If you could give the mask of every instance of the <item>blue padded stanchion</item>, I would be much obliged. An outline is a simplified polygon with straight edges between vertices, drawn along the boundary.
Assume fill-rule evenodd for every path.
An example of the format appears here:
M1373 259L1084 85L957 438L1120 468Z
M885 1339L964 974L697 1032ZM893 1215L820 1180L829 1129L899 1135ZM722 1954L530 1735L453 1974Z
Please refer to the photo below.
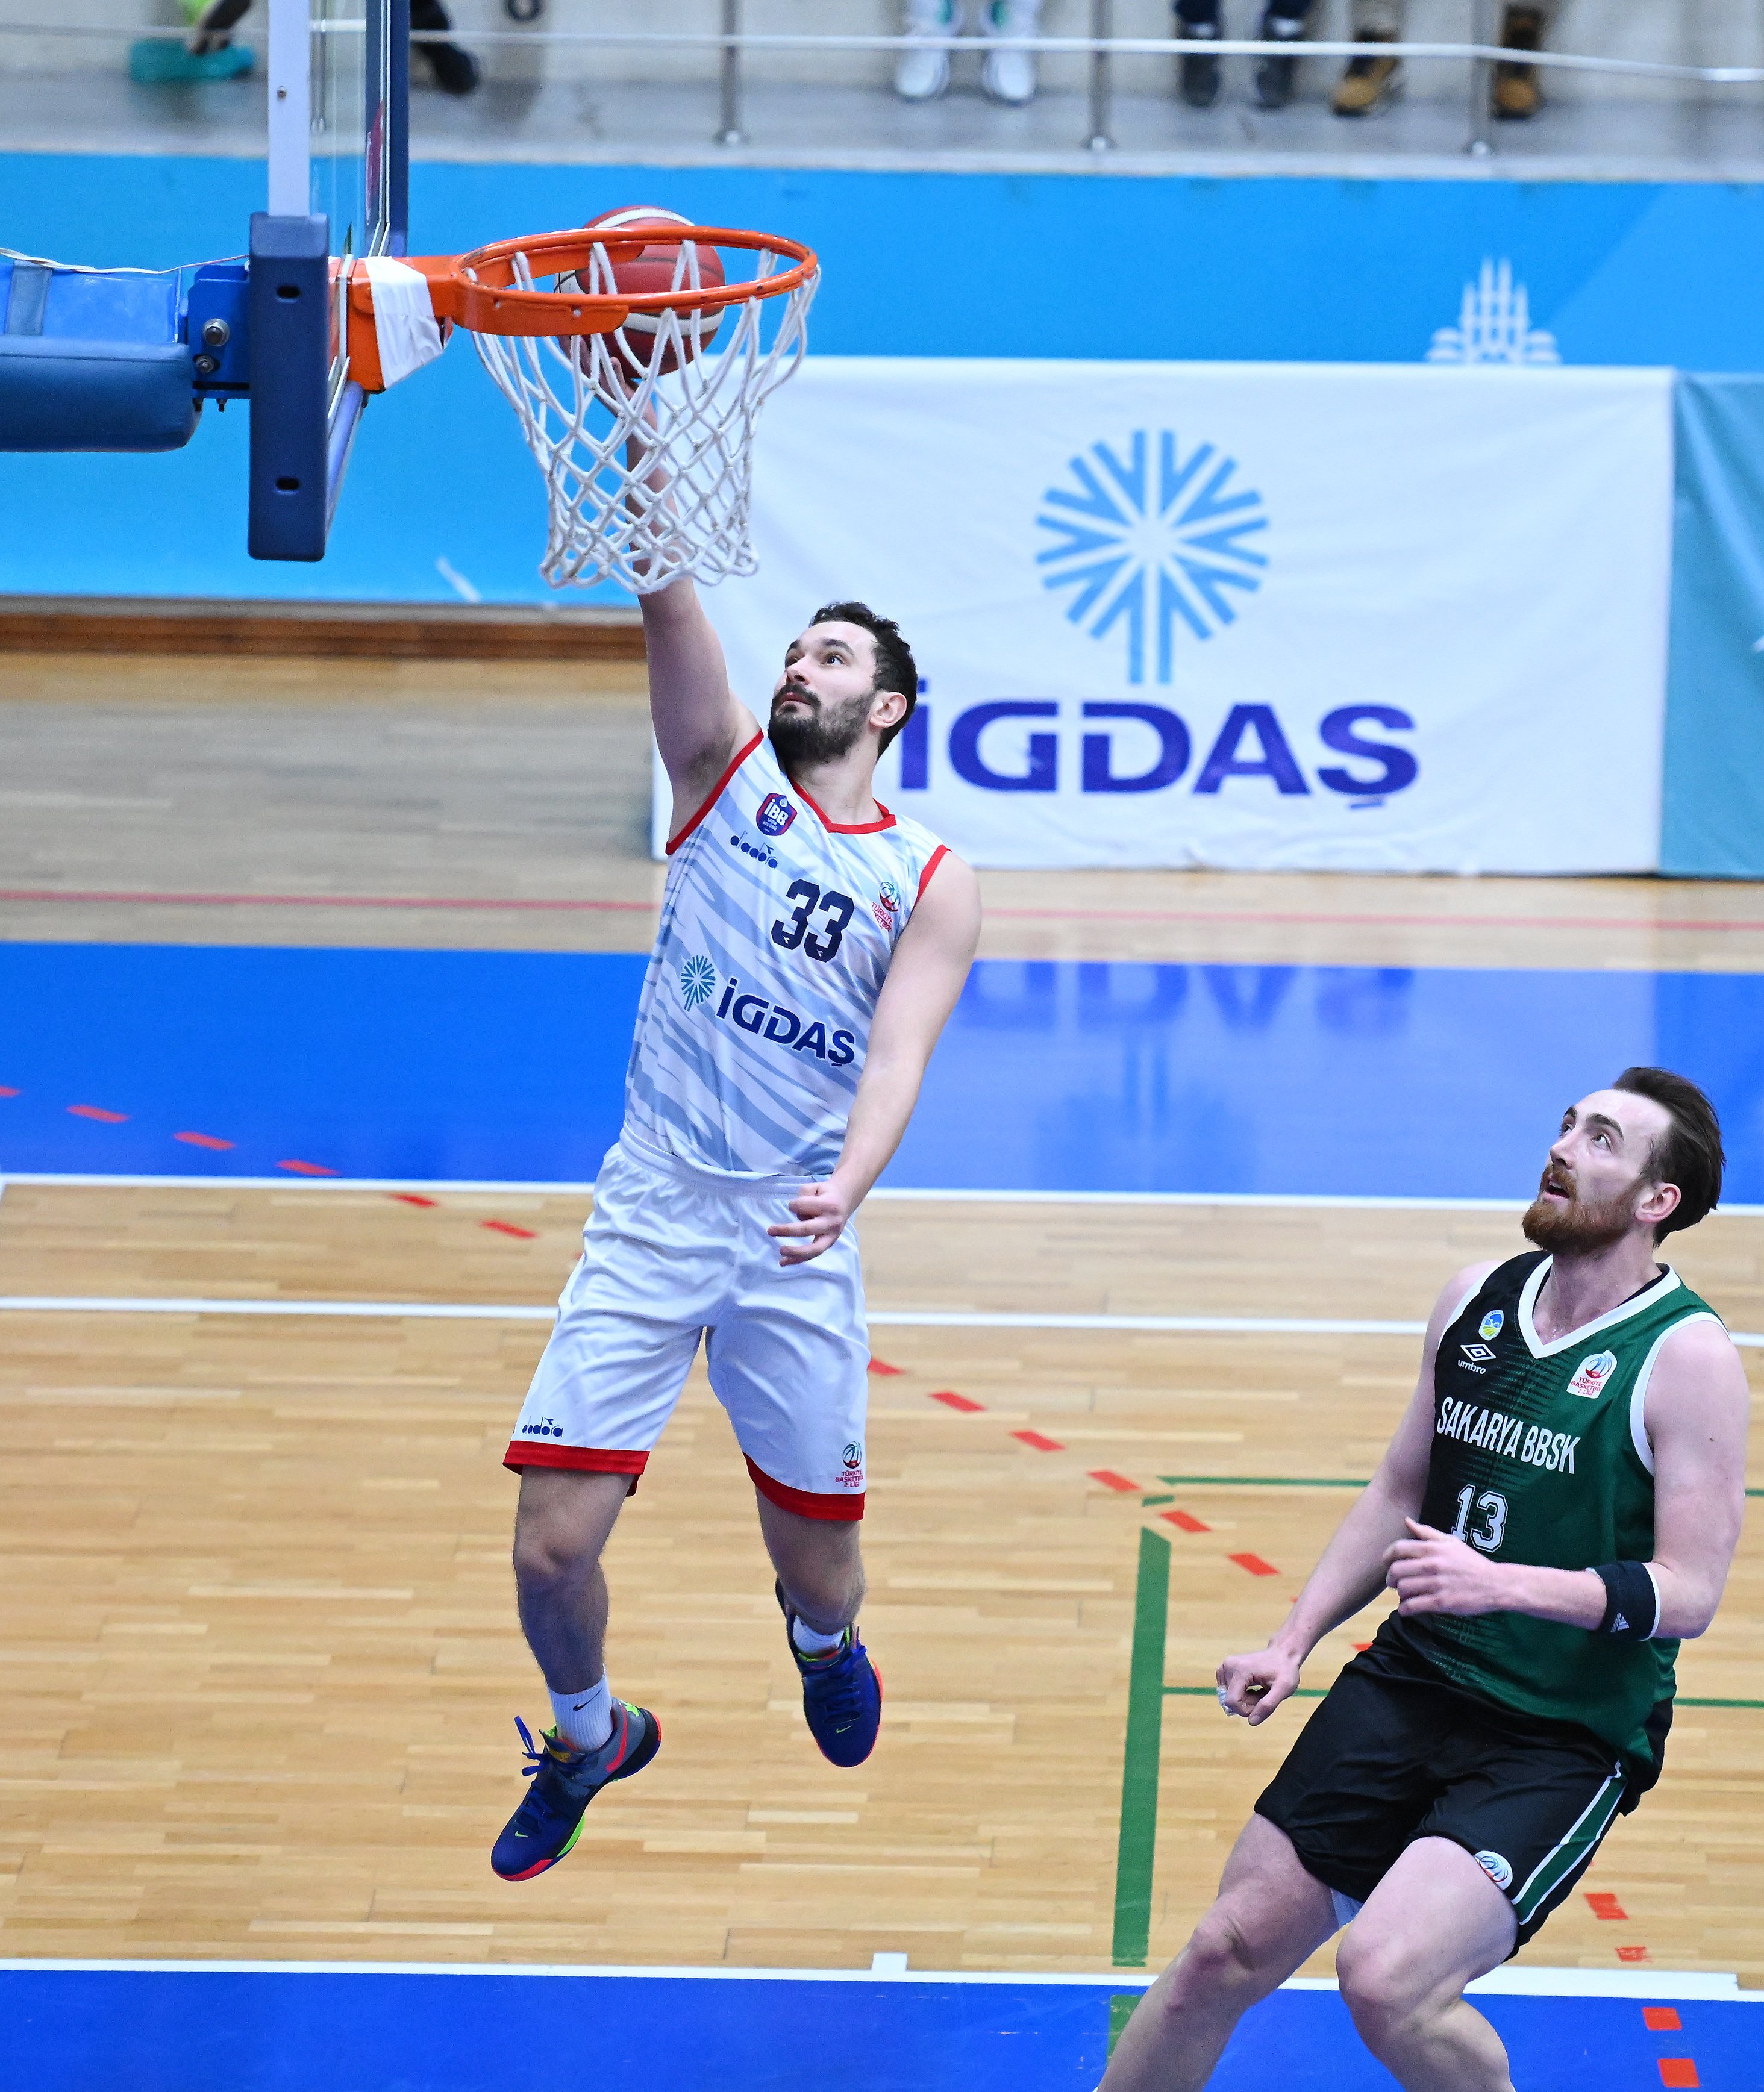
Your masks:
M0 452L164 452L188 443L199 418L190 352L180 339L180 286L178 274L76 270L16 257L0 261L0 305L6 329L0 335Z

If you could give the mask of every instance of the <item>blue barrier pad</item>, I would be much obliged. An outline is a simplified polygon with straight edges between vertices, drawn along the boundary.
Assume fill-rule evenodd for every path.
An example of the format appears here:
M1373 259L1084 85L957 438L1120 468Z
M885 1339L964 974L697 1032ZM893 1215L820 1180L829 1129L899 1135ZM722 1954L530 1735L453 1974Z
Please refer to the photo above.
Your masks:
M465 1972L13 1969L0 1973L11 2080L36 2092L84 2092L106 2082L148 2092L225 2086L229 2092L530 2092L564 2057L590 2082L643 2084L662 2092L1091 2092L1105 2063L1110 1990L1098 1985L590 1975L577 1977ZM1679 2029L1648 2029L1639 2000L1500 1996L1478 2001L1511 2049L1516 2081L1559 2092L1658 2092L1662 2057L1691 2059L1705 2092L1756 2092L1762 2020L1747 2002L1692 2001L1678 2004ZM1281 1991L1246 2017L1211 2081L1217 2092L1386 2092L1391 2080L1363 2049L1335 1993Z
M978 965L932 1067L917 1115L886 1182L900 1187L1494 1197L1528 1195L1564 1105L1637 1061L1677 1067L1710 1088L1725 1121L1730 1202L1764 1202L1764 979L1746 975L985 961ZM20 944L0 945L0 1170L266 1175L291 1159L349 1176L583 1182L616 1134L643 958L638 955ZM181 1131L233 1143L220 1149L177 1141Z

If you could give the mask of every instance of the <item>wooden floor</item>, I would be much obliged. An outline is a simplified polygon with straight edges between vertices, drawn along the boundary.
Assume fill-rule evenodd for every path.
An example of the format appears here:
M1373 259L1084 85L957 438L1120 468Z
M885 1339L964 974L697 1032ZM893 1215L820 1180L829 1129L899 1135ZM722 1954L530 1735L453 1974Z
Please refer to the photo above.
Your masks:
M520 1792L512 1717L546 1705L515 1627L507 1552L515 1485L499 1462L544 1329L530 1321L0 1313L0 1955L865 1966L880 1951L930 1967L1102 1971L1110 1965L1128 1666L1141 1528L1172 1542L1167 1682L1204 1688L1221 1654L1264 1640L1343 1507L1342 1490L1169 1480L1217 1475L1329 1482L1368 1473L1412 1381L1412 1338L879 1328L866 1614L889 1696L878 1752L854 1774L827 1767L807 1736L728 1425L697 1377L612 1545L614 1684L660 1710L667 1746L651 1772L597 1802L579 1852L535 1883L497 1883L486 1847ZM643 949L660 885L647 852L648 725L632 669L525 663L151 658L0 655L0 939ZM1652 881L990 873L985 952L998 957L1366 965L1764 969L1764 906L1754 888ZM892 1202L863 1219L876 1308L1419 1320L1451 1269L1517 1243L1504 1213ZM10 1184L0 1200L0 1295L544 1303L575 1255L579 1201L485 1193L423 1209L349 1187L110 1189ZM1526 1954L1533 1962L1732 1969L1764 1984L1764 1706L1683 1709L1663 1787L1615 1834L1589 1883L1626 1914L1605 1921L1578 1895ZM1165 1698L1151 1947L1154 1963L1179 1946L1256 1792L1298 1723L1228 1724L1204 1693ZM1683 1659L1685 1698L1764 1702L1764 1549L1751 1532L1717 1627ZM1712 1220L1674 1249L1736 1327L1764 1332L1764 1221ZM1308 1675L1323 1684L1370 1620L1330 1638Z
M1100 1971L1109 1967L1135 1567L1143 1523L1173 1542L1167 1681L1205 1686L1221 1654L1265 1640L1344 1506L1343 1491L1161 1481L1204 1475L1332 1480L1367 1474L1412 1382L1412 1339L909 1329L878 1330L871 1444L867 1630L888 1682L882 1743L855 1774L827 1767L808 1743L731 1433L698 1377L612 1546L614 1684L659 1710L667 1744L653 1771L597 1803L578 1852L535 1883L499 1884L486 1851L519 1791L512 1715L546 1705L514 1624L507 1550L514 1485L499 1457L544 1329L533 1322L11 1313L0 1318L5 1576L0 1614L0 1955L867 1966L876 1952L906 1952L915 1967ZM1509 1215L1356 1209L1000 1206L889 1200L864 1217L874 1307L1418 1319L1446 1272L1516 1241ZM483 1195L423 1208L348 1188L153 1190L11 1185L0 1201L0 1294L543 1303L562 1282L582 1215L573 1199ZM1764 1705L1682 1712L1663 1787L1615 1833L1589 1882L1627 1914L1602 1921L1578 1895L1524 1957L1553 1965L1720 1968L1764 1983ZM1253 1798L1297 1726L1227 1724L1205 1697L1166 1698L1152 1935L1153 1963L1179 1947ZM1764 1550L1753 1533L1716 1628L1683 1659L1685 1696L1764 1702ZM1680 1264L1742 1329L1764 1329L1764 1221L1737 1217L1684 1238ZM1370 1619L1329 1638L1307 1677L1325 1684ZM1178 1531L1139 1494L1165 1496L1207 1531ZM1130 1494L1092 1479L1102 1468L1143 1485Z
M653 934L661 873L646 854L650 739L640 666L0 653L0 938L646 950ZM988 873L984 953L994 957L1269 963L1764 970L1764 902L1753 886L1683 881L1096 871Z

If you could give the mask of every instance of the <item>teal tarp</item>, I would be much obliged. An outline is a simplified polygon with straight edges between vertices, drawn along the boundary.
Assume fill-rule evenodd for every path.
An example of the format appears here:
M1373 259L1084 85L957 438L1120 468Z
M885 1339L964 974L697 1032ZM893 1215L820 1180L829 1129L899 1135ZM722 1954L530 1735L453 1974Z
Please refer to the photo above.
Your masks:
M1671 633L1663 772L1661 866L1669 875L1764 878L1764 375L1684 375L1675 392L1675 499Z

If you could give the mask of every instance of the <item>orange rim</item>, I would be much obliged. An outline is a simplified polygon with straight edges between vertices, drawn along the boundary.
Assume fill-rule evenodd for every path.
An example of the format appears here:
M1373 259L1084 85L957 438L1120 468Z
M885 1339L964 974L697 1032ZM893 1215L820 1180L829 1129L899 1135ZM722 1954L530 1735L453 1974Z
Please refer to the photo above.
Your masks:
M694 289L687 287L626 296L524 288L516 280L515 257L523 255L532 275L563 275L587 266L597 249L614 265L635 258L647 244L675 244L651 239L595 237L588 227L498 241L460 257L400 257L428 279L435 316L477 332L510 336L568 336L607 333L623 325L632 314L709 313L763 298L787 295L808 283L818 271L817 257L800 242L740 229L695 226L681 236L702 246L762 251L793 259L795 266L764 278ZM371 316L371 291L364 272L358 272L349 287L351 306Z

